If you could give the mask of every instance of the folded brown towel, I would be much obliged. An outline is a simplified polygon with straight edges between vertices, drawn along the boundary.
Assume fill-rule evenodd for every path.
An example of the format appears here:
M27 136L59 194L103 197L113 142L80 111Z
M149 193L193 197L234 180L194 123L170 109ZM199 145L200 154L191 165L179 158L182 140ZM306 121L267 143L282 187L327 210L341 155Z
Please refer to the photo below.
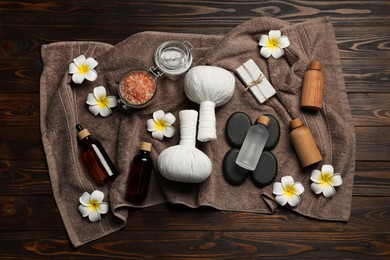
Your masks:
M271 114L277 118L281 127L280 141L272 151L278 160L279 170L276 181L289 174L305 187L301 203L291 210L316 219L347 221L350 214L355 156L355 135L342 75L341 65L332 24L326 17L292 25L281 20L270 18L259 18L243 23L224 36L146 32L135 34L115 46L96 42L62 42L42 46L42 58L44 65L40 84L42 138L46 154L54 196L67 231L74 246L78 246L124 227L128 216L128 207L145 207L168 202L184 204L190 207L209 206L222 210L245 211L263 213L273 213L277 207L272 194L272 185L262 189L255 187L249 178L242 186L231 186L222 177L222 163L224 155L230 148L224 136L224 128L229 116L236 111L243 111L255 120L261 112ZM191 102L186 98L183 88L183 75L174 80L162 76L157 80L158 90L154 104L143 109L134 110L128 117L116 108L109 118L95 117L87 110L86 99L94 87L102 85L106 87L109 95L118 95L118 82L126 72L135 69L146 69L153 66L153 54L157 47L166 40L187 40L195 47L192 51L194 59L193 65L215 65L233 71L249 59L253 59L277 91L277 95L260 106L237 78L234 96L227 104L216 109L217 123L217 140L206 143L198 143L197 147L210 157L213 169L210 178L201 184L190 184L176 183L165 179L155 171L151 179L147 199L141 204L130 204L124 200L130 162L138 151L140 141L150 141L153 145L152 157L155 163L161 151L170 146L178 144L180 138L178 130L173 138L159 141L152 138L146 127L146 120L152 117L153 112L160 109L172 113L177 117L181 109L198 109L198 105ZM326 199L321 195L315 195L310 189L310 174L314 167L302 169L289 139L289 121L297 116L310 128L323 156L323 164L331 164L343 179L343 185L337 188L337 193L332 199ZM77 142L75 126L78 122L89 129L94 137L100 140L121 173L114 182L98 188L87 174L79 158L80 148ZM301 111L299 105L303 76L312 58L321 61L325 78L325 89L323 110L315 113ZM110 202L110 212L98 223L91 223L78 212L79 198L85 190L90 193L97 188L105 193L105 200ZM278 28L289 37L291 44L280 59L260 57L258 42L261 35ZM97 67L98 77L96 81L77 85L73 83L67 69L72 60L81 54L94 58L100 63ZM178 119L173 127L179 130Z

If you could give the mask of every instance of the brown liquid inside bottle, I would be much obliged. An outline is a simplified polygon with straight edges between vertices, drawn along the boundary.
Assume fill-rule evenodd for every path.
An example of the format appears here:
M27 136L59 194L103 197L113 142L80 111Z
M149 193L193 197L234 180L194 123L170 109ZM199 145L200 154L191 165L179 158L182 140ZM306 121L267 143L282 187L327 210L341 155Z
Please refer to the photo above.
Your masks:
M115 178L119 174L115 166L109 157L102 145L98 140L92 138L88 130L81 127L81 125L77 125L76 128L79 132L78 137L82 145L82 153L81 158L89 173L92 178L97 185L102 185L111 179Z
M126 200L130 202L142 202L146 197L148 189L150 179L153 168L153 162L150 156L150 152L152 148L151 144L146 142L142 142L140 148L139 154L135 156L132 162L128 180L128 184L126 194Z

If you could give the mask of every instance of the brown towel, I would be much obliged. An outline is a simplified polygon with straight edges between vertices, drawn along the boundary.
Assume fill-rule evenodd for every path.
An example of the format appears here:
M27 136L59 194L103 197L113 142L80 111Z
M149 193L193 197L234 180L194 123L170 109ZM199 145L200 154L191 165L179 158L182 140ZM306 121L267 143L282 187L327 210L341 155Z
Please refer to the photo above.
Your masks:
M230 148L224 136L224 127L229 116L236 111L246 112L254 121L260 113L273 114L282 126L280 140L273 152L279 163L278 182L283 176L290 175L305 186L301 203L293 210L303 215L318 219L347 221L350 214L355 155L355 135L342 75L341 65L332 24L326 17L292 25L281 20L270 18L259 18L243 23L224 36L146 32L133 35L115 46L96 42L62 42L42 46L42 57L44 68L41 78L40 94L41 100L41 130L55 199L69 236L75 247L125 227L129 207L145 207L168 202L184 204L190 207L209 206L222 210L245 211L263 213L273 213L277 207L272 194L272 185L262 189L255 187L249 178L242 186L230 186L222 177L222 161L225 154ZM150 141L153 145L152 156L156 164L159 153L167 147L178 144L180 138L178 130L172 139L154 140L146 128L146 120L152 117L153 112L159 109L172 113L177 117L181 109L198 109L198 105L188 101L183 90L183 75L174 80L164 77L157 79L158 93L154 104L144 109L134 110L128 117L116 108L109 118L95 117L89 112L85 102L88 94L97 86L106 86L109 95L117 95L118 81L128 70L152 68L154 51L163 42L169 40L188 40L193 46L194 66L207 64L219 66L232 71L249 59L253 59L276 89L278 94L260 106L237 78L234 96L227 104L216 109L218 140L206 143L198 143L197 147L210 157L213 169L210 178L201 184L189 184L177 183L166 180L155 171L152 177L146 202L132 206L123 199L131 160L137 152L141 141ZM330 164L342 175L343 183L333 198L329 199L314 194L310 189L310 174L313 167L302 169L289 139L289 120L300 116L304 123L310 128L323 156L323 164ZM114 182L98 188L86 172L79 158L80 150L76 138L76 122L91 130L93 136L100 140L121 173ZM311 59L317 59L322 63L325 80L324 108L317 113L301 112L299 104L303 76ZM102 217L102 221L92 224L78 212L79 198L84 191L91 192L97 188L105 193L105 200L110 202L110 212ZM272 29L279 29L289 37L291 44L285 51L285 56L277 60L260 56L258 42L261 34L267 34ZM100 63L97 67L98 77L95 82L85 82L81 85L73 84L67 70L73 59L81 54L94 58ZM173 126L179 130L179 120Z

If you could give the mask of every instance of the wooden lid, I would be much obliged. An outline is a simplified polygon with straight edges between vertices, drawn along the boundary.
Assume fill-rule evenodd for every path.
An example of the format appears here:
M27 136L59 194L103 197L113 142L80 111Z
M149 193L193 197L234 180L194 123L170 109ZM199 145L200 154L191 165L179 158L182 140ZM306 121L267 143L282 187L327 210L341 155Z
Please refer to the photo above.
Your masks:
M290 121L290 126L293 130L294 129L303 125L303 124L300 118L296 118Z
M77 136L79 140L81 140L85 138L86 137L91 135L89 131L87 130L89 129L85 129L81 130L80 132L78 132Z
M309 70L321 70L321 64L318 60L314 60L310 62L309 66Z
M152 149L152 144L148 142L141 142L140 149L141 150L150 152Z
M262 124L266 126L269 124L270 118L268 118L268 117L264 115L260 115L257 120L257 122Z

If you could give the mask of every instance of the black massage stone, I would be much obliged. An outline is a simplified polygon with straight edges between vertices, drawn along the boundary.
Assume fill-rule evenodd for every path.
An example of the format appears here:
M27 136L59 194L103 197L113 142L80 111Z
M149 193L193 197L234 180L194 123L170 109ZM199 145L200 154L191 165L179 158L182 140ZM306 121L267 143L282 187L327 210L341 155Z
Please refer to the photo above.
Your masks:
M280 134L280 126L278 122L275 117L269 114L263 114L271 119L267 127L267 130L269 134L269 136L265 145L264 150L272 150L277 144L279 140Z
M256 168L253 172L252 176L252 180L255 185L261 188L267 186L272 183L275 179L278 171L278 164L276 158L272 153L267 151L263 151Z
M226 154L223 161L223 175L226 181L230 184L235 186L244 183L250 172L250 171L247 170L237 165L235 162L239 152L239 149L235 148L231 148Z
M236 112L230 116L226 124L225 132L226 138L230 146L240 148L243 143L247 132L250 126L252 126L251 120L248 115L242 112Z

